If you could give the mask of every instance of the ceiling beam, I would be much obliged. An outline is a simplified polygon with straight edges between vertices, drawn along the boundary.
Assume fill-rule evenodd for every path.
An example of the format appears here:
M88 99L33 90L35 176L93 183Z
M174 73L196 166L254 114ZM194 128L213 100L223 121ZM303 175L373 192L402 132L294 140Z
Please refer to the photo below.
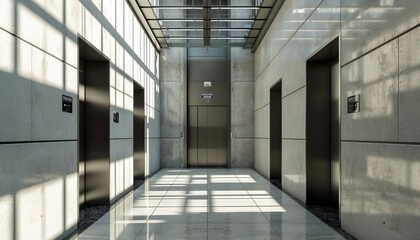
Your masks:
M203 33L204 37L203 42L204 46L210 46L211 26L211 17L210 0L203 0L204 7L203 18Z
M271 11L266 21L263 26L261 31L259 33L257 38L254 42L252 46L252 51L250 52L254 53L257 49L259 45L268 31L269 28L280 10L285 0L278 0L277 2L276 0Z

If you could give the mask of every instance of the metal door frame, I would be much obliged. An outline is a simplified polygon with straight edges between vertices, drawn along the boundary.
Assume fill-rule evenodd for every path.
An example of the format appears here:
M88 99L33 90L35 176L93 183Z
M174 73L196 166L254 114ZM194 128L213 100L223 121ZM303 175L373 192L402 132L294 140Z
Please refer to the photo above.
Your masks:
M231 69L231 51L227 49L227 66L229 70L227 76L227 84L228 92L226 109L227 121L227 145L226 168L231 168L232 140L233 136L231 120L231 116L232 108L231 99L233 88L232 90ZM189 116L188 86L188 74L186 76L183 80L182 84L183 88L183 92L184 104L183 103L184 119L183 131L180 136L183 137L183 142L184 156L180 156L183 160L183 164L182 164L184 168L189 168L188 163L188 128L189 124L188 120ZM185 66L185 72L188 73L188 69L188 64L184 64ZM186 59L188 59L188 48L186 51Z

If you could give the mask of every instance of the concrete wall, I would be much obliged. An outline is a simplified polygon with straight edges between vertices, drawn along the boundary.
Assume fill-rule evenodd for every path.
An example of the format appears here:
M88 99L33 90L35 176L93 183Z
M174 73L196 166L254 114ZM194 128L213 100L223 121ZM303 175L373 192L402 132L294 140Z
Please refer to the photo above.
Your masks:
M162 116L161 121L161 161L162 167L187 167L186 144L186 138L182 137L181 133L185 133L187 125L187 102L186 98L187 68L187 51L183 48L162 49L160 62L161 66L160 70L161 92L161 112ZM233 48L230 50L231 106L231 130L234 136L231 140L230 152L231 162L228 164L232 167L252 167L254 160L254 119L253 110L254 64L254 56L250 51L239 48ZM230 5L245 5L250 4L251 0L231 0ZM173 6L186 4L184 0L175 0L168 2L162 2L162 4L169 4ZM250 10L234 10L231 14L248 14ZM171 13L178 14L184 14L183 10L171 10ZM183 27L182 23L174 23L174 26ZM237 35L241 36L239 31L231 36ZM240 25L241 23L230 23Z
M406 33L420 23L419 1L345 1L333 0L297 1L285 2L268 32L255 54L255 168L269 178L269 90L276 81L282 79L283 113L282 134L283 188L304 202L306 201L305 130L306 104L306 60L334 38L340 35L341 97L341 213L342 227L359 239L413 239L420 233L415 224L419 221L420 213L418 199L420 192L418 168L420 161L418 151L419 137L417 127L419 112L415 105L418 101L419 53L415 44L419 41L419 28ZM344 99L354 94L361 94L361 113L348 115Z
M254 115L253 111L254 107L254 68L253 64L254 60L254 54L249 50L238 48L231 48L231 130L233 134L233 138L231 140L231 167L245 167L252 168L254 165ZM236 9L230 11L232 18L239 18L253 15L252 10L246 9ZM229 0L231 6L248 6L253 4L253 0ZM233 22L229 24L232 28L236 27L243 28L243 22ZM229 33L231 37L240 37L244 33L234 31Z
M187 53L185 48L170 48L161 50L160 69L161 107L161 163L162 167L187 167L187 162L185 150L186 138L180 133L185 133L187 124L186 101L186 85L187 78ZM239 48L232 48L230 51L231 62L230 66L231 78L231 127L234 137L231 142L231 167L252 167L254 160L254 138L253 91L254 84L253 77L253 55L250 51Z
M110 127L111 167L110 202L132 186L132 167L133 151L132 140L133 82L135 81L145 88L146 96L146 122L147 142L146 151L147 173L152 174L160 168L159 154L160 132L159 115L159 55L151 45L125 1L115 0L62 0L58 1L36 0L2 0L0 4L0 95L0 117L0 183L0 210L2 214L0 221L0 239L51 239L63 237L75 229L78 219L77 103L78 95L78 48L77 37L81 36L98 49L110 60L111 110L120 112L120 124L112 123ZM61 94L73 97L73 113L62 113L61 108Z
M170 48L170 49L162 49L160 62L161 66L160 70L161 104L162 115L161 120L161 166L164 167L175 168L186 167L187 163L184 148L184 138L181 134L185 132L184 128L186 125L186 97L184 93L186 90L187 66L187 52L186 48Z
M343 228L361 239L414 239L419 236L420 230L417 224L420 220L419 198L420 194L420 142L418 125L419 115L418 103L420 92L419 87L420 69L419 50L417 46L420 39L420 27L402 35L388 33L390 37L395 35L399 37L360 57L342 67L342 98L359 93L361 98L361 112L353 115L346 114L345 109L342 102L342 151L341 155L342 185L341 211ZM355 46L343 44L350 53L360 51ZM398 31L402 31L412 26L408 23L398 25ZM377 40L373 37L363 41L368 45ZM401 6L401 9L419 7L420 3L415 6ZM417 12L417 25L420 21L420 16ZM388 37L386 30L382 35ZM395 31L392 27L389 31Z
M252 168L254 165L254 115L253 111L254 103L254 79L253 81L254 69L253 65L254 57L249 50L238 48L232 48L231 53L231 130L233 133L233 137L231 140L231 167L243 167Z

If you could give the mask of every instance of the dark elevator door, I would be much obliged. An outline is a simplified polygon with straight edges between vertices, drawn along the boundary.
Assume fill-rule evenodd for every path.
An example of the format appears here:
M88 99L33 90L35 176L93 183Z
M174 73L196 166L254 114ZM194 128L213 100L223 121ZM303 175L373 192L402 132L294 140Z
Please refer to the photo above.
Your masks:
M227 120L226 106L189 106L189 113L188 130L189 134L188 139L189 143L188 154L188 167L226 167L227 163Z

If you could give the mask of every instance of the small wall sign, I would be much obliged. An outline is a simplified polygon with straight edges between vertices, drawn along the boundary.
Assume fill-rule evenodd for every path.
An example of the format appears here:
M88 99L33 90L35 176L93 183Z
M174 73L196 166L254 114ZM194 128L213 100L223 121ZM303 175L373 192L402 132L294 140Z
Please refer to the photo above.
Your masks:
M202 99L209 100L209 99L213 99L214 97L212 93L203 93L202 95Z

